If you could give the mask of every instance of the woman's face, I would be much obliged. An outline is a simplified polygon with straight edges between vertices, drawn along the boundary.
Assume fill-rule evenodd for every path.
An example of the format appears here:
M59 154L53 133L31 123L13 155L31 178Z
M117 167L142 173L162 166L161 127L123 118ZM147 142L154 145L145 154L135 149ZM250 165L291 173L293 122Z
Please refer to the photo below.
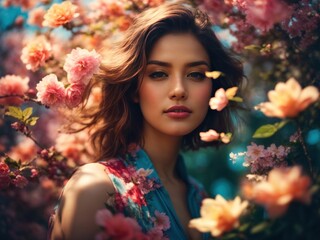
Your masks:
M151 131L155 134L163 134L177 137L181 137L189 133L199 126L204 119L208 110L208 103L211 96L212 84L211 79L205 76L205 72L210 70L210 64L209 57L205 49L195 37L191 34L186 33L184 34L168 34L160 38L153 47L149 57L145 72L142 78L141 86L138 93L138 99L144 119L143 126L144 135L148 133L145 131Z

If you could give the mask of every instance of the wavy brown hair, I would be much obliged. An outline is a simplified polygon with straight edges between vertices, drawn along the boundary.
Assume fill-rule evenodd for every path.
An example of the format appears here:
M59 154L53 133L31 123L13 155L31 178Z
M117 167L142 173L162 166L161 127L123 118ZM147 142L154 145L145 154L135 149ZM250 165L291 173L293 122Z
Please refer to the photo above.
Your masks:
M196 37L206 50L209 56L212 70L224 72L223 76L213 82L212 94L219 88L228 88L239 85L243 77L243 72L241 63L230 55L217 38L212 30L212 26L206 14L186 4L176 3L167 3L158 7L147 9L135 18L134 22L125 33L121 41L113 45L113 49L109 50L100 71L92 81L102 83L102 101L97 111L87 116L90 120L88 127L96 125L96 129L92 136L92 140L97 151L99 160L122 156L127 153L129 144L134 143L143 145L142 132L143 117L138 103L133 100L139 90L139 80L144 73L149 55L156 41L166 34L173 33L191 33ZM200 140L199 132L214 129L220 132L233 132L233 126L229 106L220 112L209 110L203 122L193 131L183 138L182 147L185 150L209 146L216 146L220 143L207 143Z

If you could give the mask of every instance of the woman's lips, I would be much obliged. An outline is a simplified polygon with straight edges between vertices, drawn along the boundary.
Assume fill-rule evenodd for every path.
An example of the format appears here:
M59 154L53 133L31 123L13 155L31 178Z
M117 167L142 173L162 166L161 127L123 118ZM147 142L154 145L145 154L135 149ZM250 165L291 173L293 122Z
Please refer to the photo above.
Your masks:
M167 116L171 118L180 119L187 118L193 112L190 109L184 106L173 106L163 112L167 115Z

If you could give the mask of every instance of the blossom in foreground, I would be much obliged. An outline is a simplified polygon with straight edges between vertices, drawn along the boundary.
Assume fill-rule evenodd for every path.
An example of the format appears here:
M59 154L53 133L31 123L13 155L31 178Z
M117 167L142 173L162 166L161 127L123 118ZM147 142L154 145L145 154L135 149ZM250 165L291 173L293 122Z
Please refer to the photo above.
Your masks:
M199 133L200 137L201 140L206 142L217 141L222 141L224 143L229 143L231 139L231 134L219 133L212 129L211 129L206 132L201 132Z
M42 103L47 106L53 107L57 107L62 105L64 104L65 94L65 89L63 83L58 81L57 76L54 74L50 74L46 76L37 84L36 88L38 92L37 95L37 99Z
M270 172L266 181L261 181L257 183L245 183L242 190L245 196L249 199L253 201L266 207L266 211L267 210L270 217L273 218L279 217L285 213L290 203L295 200L305 203L309 203L311 199L311 194L309 188L311 183L311 179L307 176L302 175L302 171L300 167L296 166L291 168L278 168L274 169Z
M98 71L100 65L101 57L95 50L89 51L85 49L77 48L72 50L70 54L67 55L63 69L67 72L67 76L68 80L70 83L81 84L88 84L89 81L92 76Z
M63 25L71 21L75 18L79 16L79 13L75 12L77 11L77 6L73 5L70 1L66 1L59 4L54 4L52 5L44 16L44 20L42 24L42 26L55 28Z
M119 239L146 239L146 237L143 233L140 226L135 219L124 216L121 212L113 215L108 209L101 209L96 214L96 223L105 230L104 232L98 233L95 238L96 240Z
M220 111L226 107L229 102L229 100L233 98L234 97L236 93L238 88L237 87L233 87L226 90L222 88L218 89L215 93L215 96L210 99L209 104L211 109L214 110Z
M23 96L29 89L29 78L27 77L23 78L19 76L15 75L7 75L1 78L0 79L0 96L16 95ZM0 98L0 105L19 105L23 103L22 99L18 97L7 97L5 98Z
M248 201L241 201L240 197L238 196L233 200L228 201L218 194L215 199L208 198L203 200L200 212L201 217L196 219L192 219L189 224L189 227L195 228L201 232L211 232L211 236L217 237L228 231L229 231L239 226L239 219L241 215L248 206Z
M44 65L46 60L47 60L51 57L52 53L51 45L50 44L44 36L40 36L31 41L22 49L21 60L26 66L27 69L30 70L35 71L39 69L39 67L43 66Z
M263 112L266 116L271 117L285 118L296 117L300 112L304 110L310 105L315 102L319 99L319 92L317 88L313 86L307 86L306 88L302 89L299 83L294 78L290 78L286 83L280 82L276 85L274 90L269 91L268 94L269 102L261 103L255 108Z

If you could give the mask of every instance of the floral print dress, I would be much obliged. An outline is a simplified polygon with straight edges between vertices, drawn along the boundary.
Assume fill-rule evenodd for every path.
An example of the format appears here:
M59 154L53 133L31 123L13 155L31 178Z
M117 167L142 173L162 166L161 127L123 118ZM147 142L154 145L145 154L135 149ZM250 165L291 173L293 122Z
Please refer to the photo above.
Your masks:
M163 186L157 173L151 161L143 149L139 148L127 155L126 159L112 159L107 161L99 162L105 166L105 170L114 185L115 193L110 195L106 204L107 208L111 207L117 212L121 212L127 217L134 218L150 239L156 240L164 239L183 240L188 238L178 218L168 193ZM187 204L192 218L196 218L200 216L200 208L202 200L205 196L205 192L202 186L192 178L188 176L184 162L180 155L176 166L178 174L187 185ZM208 239L208 234L202 234L202 239Z

